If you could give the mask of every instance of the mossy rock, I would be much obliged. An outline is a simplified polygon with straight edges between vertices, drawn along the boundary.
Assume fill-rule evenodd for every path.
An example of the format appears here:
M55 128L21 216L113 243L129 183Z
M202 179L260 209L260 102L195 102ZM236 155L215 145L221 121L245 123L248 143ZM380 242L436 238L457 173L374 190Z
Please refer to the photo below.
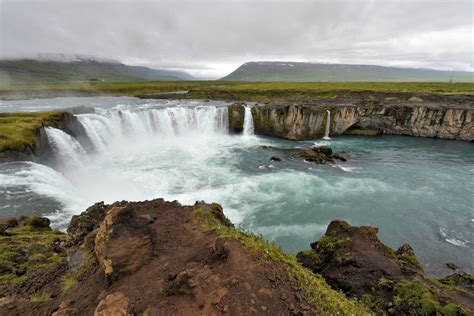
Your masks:
M49 225L45 226L45 222L36 218L31 221L31 225L27 224L23 226L6 229L7 234L4 236L0 236L0 285L13 286L20 284L39 270L46 268L65 259L67 255L65 250L60 247L60 242L66 239L66 235L58 231L50 230Z
M50 226L50 222L48 218L37 216L32 216L27 219L26 224L31 227L35 229L42 229L51 230Z

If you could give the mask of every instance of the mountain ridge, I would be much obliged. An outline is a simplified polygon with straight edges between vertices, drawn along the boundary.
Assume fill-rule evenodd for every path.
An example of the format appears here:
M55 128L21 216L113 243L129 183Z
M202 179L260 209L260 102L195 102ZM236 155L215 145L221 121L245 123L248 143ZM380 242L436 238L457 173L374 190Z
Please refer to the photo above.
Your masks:
M127 65L117 61L102 59L99 60L91 56L69 57L69 59L61 58L40 58L8 59L0 60L0 85L32 83L85 82L97 81L114 82L136 81L187 80L196 80L196 78L183 71L157 69L141 66L135 66Z
M219 80L232 81L264 81L323 82L385 81L442 81L446 82L450 81L466 81L470 82L474 81L474 73L466 71L450 71L425 68L415 68L391 67L376 65L323 63L280 61L252 61L243 64L231 73Z

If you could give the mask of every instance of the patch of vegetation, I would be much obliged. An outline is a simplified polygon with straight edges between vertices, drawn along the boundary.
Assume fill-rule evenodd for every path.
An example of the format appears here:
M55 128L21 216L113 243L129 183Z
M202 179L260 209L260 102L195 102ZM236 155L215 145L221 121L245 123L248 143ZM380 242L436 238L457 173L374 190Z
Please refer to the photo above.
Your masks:
M68 291L73 285L77 283L82 274L80 271L76 271L78 272L75 272L65 275L62 280L62 287L64 291Z
M198 206L194 211L195 216L202 224L203 228L207 231L212 231L222 237L231 238L240 241L247 249L258 254L263 258L270 261L282 263L287 265L290 275L297 283L304 292L308 300L312 303L319 313L335 315L363 315L370 314L363 305L349 299L341 292L336 291L331 288L320 275L315 274L300 265L297 261L295 257L285 253L277 244L267 242L260 236L233 228L232 224L224 222L213 214L223 212L218 204L210 207L206 206ZM217 207L221 210L211 210Z
M409 98L408 101L413 102L423 102L423 99L419 97L414 96L414 97Z
M23 151L28 147L32 147L35 143L38 129L43 126L57 126L64 114L62 111L51 111L49 112L10 113L0 113L0 153L7 150L18 151Z
M44 291L37 291L30 295L30 301L33 302L43 302L48 300L51 299L51 294L48 293Z
M0 97L11 98L64 96L73 94L80 95L104 95L131 96L180 91L188 91L188 94L183 94L176 97L184 98L266 102L270 100L274 102L293 101L305 102L317 99L341 97L350 98L364 93L365 99L374 98L378 98L377 92L397 94L396 98L400 98L399 92L407 95L400 99L407 99L416 94L433 94L450 95L457 94L474 95L474 83L413 82L244 82L222 81L157 81L155 82L102 82L80 83L55 83L36 85L13 85L0 87Z
M65 259L66 255L65 251L57 251L55 245L65 239L66 235L58 231L51 230L39 229L29 225L23 226L6 230L6 236L0 236L0 285L15 286L24 282L30 276L36 272L59 262Z
M396 296L394 298L394 305L393 309L395 313L402 313L410 315L444 315L448 316L455 315L467 315L465 311L460 307L454 304L447 304L442 306L437 296L433 293L430 290L427 286L421 283L407 280L403 280L396 284L394 288Z

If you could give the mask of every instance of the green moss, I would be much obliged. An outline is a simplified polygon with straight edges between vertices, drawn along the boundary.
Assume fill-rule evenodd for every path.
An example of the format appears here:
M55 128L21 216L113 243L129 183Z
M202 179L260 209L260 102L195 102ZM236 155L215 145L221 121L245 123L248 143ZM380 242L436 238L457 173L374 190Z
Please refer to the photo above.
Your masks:
M435 315L440 312L441 306L439 302L431 292L427 286L418 282L414 282L406 280L403 280L396 284L394 289L395 291L394 303L397 310L407 312L408 314L421 315Z
M459 306L451 303L449 303L442 307L441 312L442 315L449 316L456 316L467 315L466 311Z
M369 314L364 306L348 299L343 293L333 290L324 280L321 276L314 274L307 269L303 267L297 262L296 258L282 251L280 247L274 243L270 243L266 241L260 236L244 232L224 224L213 215L213 211L206 206L201 206L196 208L194 212L195 216L202 224L203 228L207 231L212 231L222 237L231 238L240 241L247 249L260 255L263 259L287 265L290 276L294 279L305 294L307 298L319 312L323 314L356 315L362 315Z
M331 253L337 250L350 244L351 240L349 237L342 238L335 236L330 236L324 235L318 242L318 248L322 250L324 252L331 252Z
M0 113L0 153L9 150L22 152L28 147L32 147L35 143L38 129L43 126L57 126L61 118L65 113L61 111L53 111L49 112L39 112L17 113Z
M60 232L34 228L31 226L28 225L7 230L9 236L0 236L0 285L14 286L21 283L39 270L46 268L65 259L66 253L61 251L58 253L55 249L54 244L66 238L66 235Z

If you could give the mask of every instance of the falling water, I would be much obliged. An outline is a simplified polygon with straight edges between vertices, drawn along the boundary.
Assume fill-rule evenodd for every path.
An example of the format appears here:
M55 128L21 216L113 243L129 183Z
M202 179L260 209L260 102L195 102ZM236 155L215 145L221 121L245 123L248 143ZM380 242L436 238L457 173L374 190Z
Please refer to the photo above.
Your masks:
M245 106L245 113L244 117L243 134L245 135L254 135L254 123L251 108L250 106Z
M324 139L328 140L331 138L329 137L330 131L330 112L331 111L327 110L326 126L325 130L325 134L323 138Z
M91 140L98 151L102 152L106 150L108 145L114 142L121 142L123 138L153 139L153 137L162 137L203 134L210 135L216 133L225 134L228 130L227 107L205 106L199 106L197 107L171 107L159 109L152 109L137 111L128 110L120 111L110 111L100 114L83 114L77 116L79 120L84 126L88 136Z
M72 166L77 167L83 165L86 158L86 152L79 142L74 138L61 130L54 128L50 127L46 127L45 129L48 140L55 153L60 159L61 163L62 163L68 166Z

